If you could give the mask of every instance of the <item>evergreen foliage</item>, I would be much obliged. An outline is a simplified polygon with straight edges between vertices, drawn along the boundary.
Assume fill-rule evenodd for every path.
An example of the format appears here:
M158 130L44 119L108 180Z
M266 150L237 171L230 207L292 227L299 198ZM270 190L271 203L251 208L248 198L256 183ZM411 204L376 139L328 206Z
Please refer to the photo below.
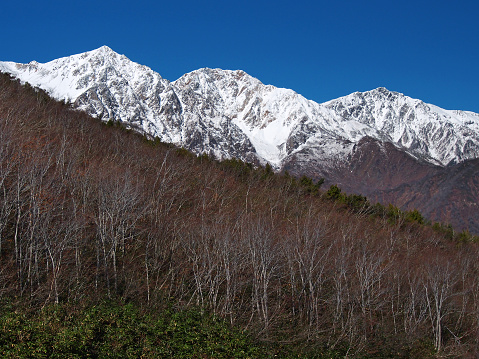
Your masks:
M318 194L319 196L319 191L321 186L324 182L324 178L319 180L316 184L314 183L312 179L304 175L298 180L300 185L306 193L317 196Z
M424 224L425 222L425 220L421 213L416 209L413 209L415 210L405 212L405 219L411 222L415 222L419 224Z
M342 193L341 189L336 185L331 185L329 189L326 193L326 197L329 199L337 201L342 201L344 200L344 196Z
M220 167L224 170L232 173L239 178L243 179L247 179L252 174L253 170L253 164L244 162L242 160L234 158L224 160L220 163Z
M265 180L274 176L275 173L274 172L271 165L268 163L267 163L262 171L261 179L264 180Z

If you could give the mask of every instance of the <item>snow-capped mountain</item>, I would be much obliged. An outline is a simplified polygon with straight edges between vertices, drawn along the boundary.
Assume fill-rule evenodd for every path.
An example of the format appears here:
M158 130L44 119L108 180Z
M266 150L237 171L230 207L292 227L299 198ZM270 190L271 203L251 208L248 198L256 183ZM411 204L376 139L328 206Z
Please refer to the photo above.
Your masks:
M113 119L162 141L185 147L198 154L206 153L221 159L234 157L257 163L269 163L277 170L286 170L295 175L306 174L314 179L325 178L327 184L338 184L349 193L360 193L375 201L394 203L405 209L416 208L432 219L449 222L460 228L467 228L479 234L479 213L476 208L479 202L479 115L471 112L446 110L383 88L362 93L358 92L321 104L308 100L294 91L263 84L244 72L204 68L184 75L174 82L168 81L149 68L138 64L104 46L96 50L59 59L43 64L34 61L27 64L0 61L0 71L9 73L22 81L47 91L52 97L69 102L75 107L103 120Z
M43 64L33 61L28 64L18 64L10 62L0 63L0 70L10 73L22 81L43 89L54 98L71 102L75 107L106 120L113 119L129 123L148 132L154 133L164 131L161 121L158 121L162 99L170 103L168 96L172 91L169 81L163 79L160 75L149 68L135 63L105 46L96 50L59 59ZM175 140L175 134L171 134L170 142ZM170 117L172 122L176 120Z
M377 131L377 135L367 134L383 142L390 142L414 155L421 157L432 163L436 161L443 165L451 164L478 157L479 139L479 114L471 112L446 110L396 92L391 92L384 88L380 88L363 93L359 92L322 104L326 107L335 111L345 125L351 124L356 127L358 123ZM350 133L350 138L355 142L360 138L364 137L365 132Z
M391 143L414 157L434 164L447 165L479 157L479 115L471 112L445 110L382 88L362 93L356 93L321 104L306 99L294 91L267 85L243 72L215 69L201 69L187 74L171 83L149 68L138 64L104 46L96 50L55 60L44 64L33 62L26 65L0 61L0 71L8 72L23 81L44 89L55 98L71 102L74 106L104 120L113 119L127 123L132 127L168 142L183 146L197 153L205 152L220 158L236 157L250 161L268 162L278 170L290 162L301 163L320 160L322 165L333 166L342 161L352 152L356 143L366 136Z

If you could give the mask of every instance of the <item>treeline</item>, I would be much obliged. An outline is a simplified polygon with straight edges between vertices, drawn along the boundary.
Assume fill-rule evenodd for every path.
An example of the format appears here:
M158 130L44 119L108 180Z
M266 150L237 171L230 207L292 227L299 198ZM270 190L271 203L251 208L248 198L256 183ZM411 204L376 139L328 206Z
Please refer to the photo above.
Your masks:
M479 236L471 234L468 230L463 230L459 232L455 231L452 225L439 222L432 222L424 217L417 209L409 210L404 211L392 204L384 205L380 203L371 204L365 195L353 194L347 195L336 185L331 185L329 189L324 194L325 197L336 202L344 205L354 213L378 217L386 219L393 225L401 225L407 223L413 223L417 225L428 226L449 239L458 243L467 243L472 242L479 243Z
M186 151L104 124L49 98L2 75L0 79L0 296L14 303L21 302L36 308L51 304L76 303L114 298L135 302L144 307L161 308L172 302L176 308L198 307L244 330L252 331L260 339L291 345L311 353L356 357L429 357L436 353L475 358L479 352L479 279L478 248L475 243L458 244L439 231L407 221L395 221L363 211L360 198L347 205L358 210L344 210L345 202L332 200L307 178L294 179L287 175L275 175L270 167L257 168L233 159L219 163L204 156L197 157Z

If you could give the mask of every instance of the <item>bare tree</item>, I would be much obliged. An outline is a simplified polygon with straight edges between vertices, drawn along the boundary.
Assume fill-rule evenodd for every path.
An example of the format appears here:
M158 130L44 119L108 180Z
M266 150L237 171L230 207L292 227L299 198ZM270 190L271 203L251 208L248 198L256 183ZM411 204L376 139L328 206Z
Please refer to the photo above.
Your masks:
M139 190L138 185L133 182L130 174L126 174L123 178L118 177L114 178L105 178L99 187L98 200L98 205L95 220L98 236L98 255L102 255L104 273L106 280L107 291L110 295L110 281L111 277L109 269L110 261L113 271L113 287L116 294L118 291L118 284L119 280L118 257L119 252L123 258L125 254L125 245L126 241L134 238L135 234L135 226L137 222L142 215L142 212L139 207Z
M272 279L278 274L280 263L278 259L279 253L271 227L262 218L254 218L243 224L243 235L246 236L246 241L249 251L249 261L252 271L252 315L257 312L263 323L263 329L267 331L270 324L270 287Z
M297 294L295 294L300 302L304 303L304 309L309 326L319 329L320 323L320 302L326 300L321 298L322 287L326 280L325 273L328 262L328 256L331 249L331 244L326 244L325 238L327 234L326 226L316 219L316 223L313 222L313 216L309 214L303 226L297 228L293 246L288 248L292 253L286 255L292 256L294 267L296 267L296 275L300 281L300 288Z
M448 303L455 294L454 287L458 279L452 264L449 260L440 258L437 255L432 262L428 263L425 268L425 281L423 284L425 292L425 297L427 305L428 314L434 339L434 345L438 353L442 348L442 344L443 322L446 315L450 313L450 308L448 308Z
M14 130L7 122L7 121L0 118L0 259L2 252L3 232L7 226L7 222L11 214L14 210L14 195L11 183L13 179L7 180L12 176L14 169L18 164L15 154L16 151L14 137Z
M381 299L384 289L382 285L382 281L389 266L388 261L394 259L387 256L385 248L375 245L372 242L368 234L359 240L359 247L355 252L355 260L354 260L356 276L359 292L360 301L359 301L363 319L369 323L370 327L373 323L373 312L380 309L385 302ZM374 328L369 327L370 332Z

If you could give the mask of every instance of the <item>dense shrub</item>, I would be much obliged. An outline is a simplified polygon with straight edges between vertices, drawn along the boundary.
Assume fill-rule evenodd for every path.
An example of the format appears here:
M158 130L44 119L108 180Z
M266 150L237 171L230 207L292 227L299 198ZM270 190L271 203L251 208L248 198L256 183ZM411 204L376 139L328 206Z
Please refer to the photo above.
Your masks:
M0 325L0 354L2 358L161 358L191 358L195 357L222 358L254 358L266 355L266 351L260 347L246 334L234 329L218 318L195 309L176 312L170 309L158 312L143 313L133 304L124 304L111 301L85 307L81 306L63 305L49 306L37 311L29 311L16 308L15 312L10 304L1 308Z

